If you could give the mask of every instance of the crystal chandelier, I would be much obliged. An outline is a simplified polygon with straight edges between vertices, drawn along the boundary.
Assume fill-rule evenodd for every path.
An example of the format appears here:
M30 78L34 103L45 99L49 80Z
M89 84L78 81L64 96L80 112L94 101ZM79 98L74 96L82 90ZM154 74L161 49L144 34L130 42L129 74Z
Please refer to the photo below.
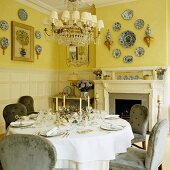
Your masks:
M103 27L104 29L104 24L102 20L97 20L97 16L93 15L89 12L82 12L80 18L80 13L77 9L78 5L80 5L80 0L64 0L67 5L67 10L65 10L62 14L61 19L58 18L58 14L56 11L52 11L49 21L46 25L45 29L44 30L47 36L51 36L55 39L56 39L59 44L62 44L68 46L84 46L89 44L93 42L94 43L99 43L100 41L100 31ZM95 36L95 30L97 30L97 36Z

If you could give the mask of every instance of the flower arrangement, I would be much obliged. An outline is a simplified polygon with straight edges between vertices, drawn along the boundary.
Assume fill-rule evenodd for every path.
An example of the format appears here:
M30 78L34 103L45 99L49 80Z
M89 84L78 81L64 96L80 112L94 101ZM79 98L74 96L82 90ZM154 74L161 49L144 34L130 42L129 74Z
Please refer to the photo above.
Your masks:
M102 70L100 69L96 69L98 70L95 70L92 72L96 75L100 75L101 77L102 73Z
M89 80L81 80L77 81L76 87L82 92L88 92L89 90L94 88L94 84L93 81Z
M157 73L157 78L160 80L164 79L163 78L163 76L166 71L166 69L160 68L159 68L155 70Z

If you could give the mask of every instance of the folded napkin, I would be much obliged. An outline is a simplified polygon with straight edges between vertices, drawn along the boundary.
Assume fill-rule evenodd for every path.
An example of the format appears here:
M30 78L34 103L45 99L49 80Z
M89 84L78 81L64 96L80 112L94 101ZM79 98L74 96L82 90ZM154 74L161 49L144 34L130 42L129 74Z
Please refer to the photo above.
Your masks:
M58 127L55 127L50 130L46 132L46 136L50 136L54 133L58 131Z

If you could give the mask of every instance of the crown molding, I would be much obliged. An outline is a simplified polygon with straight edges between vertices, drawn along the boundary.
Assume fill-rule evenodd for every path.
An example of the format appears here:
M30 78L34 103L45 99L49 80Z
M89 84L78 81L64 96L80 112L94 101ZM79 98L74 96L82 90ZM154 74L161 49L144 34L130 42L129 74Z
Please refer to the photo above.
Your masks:
M62 7L64 6L60 4L56 7L58 8L51 7L53 6L47 4L48 2L47 0L47 3L45 3L40 0L15 0L18 2L30 7L31 8L32 8L40 12L48 15L54 10L60 13L62 10L60 9L65 9ZM80 7L80 11L87 10L85 11L89 10L87 11L93 11L94 8L92 7L98 8L106 6L118 4L122 3L126 3L136 1L138 0L104 0L106 1L100 0L82 0L82 2L86 3L86 6L85 6L81 8ZM90 7L87 7L88 6Z
M52 10L57 10L48 5L38 0L16 0L16 1L25 5L38 11L45 14L49 15Z
M111 0L108 0L104 2L101 0L102 1L97 1L95 2L94 0L94 4L96 8L104 7L107 6L119 4L123 3L127 3L135 1L138 1L136 0L113 0L115 1Z

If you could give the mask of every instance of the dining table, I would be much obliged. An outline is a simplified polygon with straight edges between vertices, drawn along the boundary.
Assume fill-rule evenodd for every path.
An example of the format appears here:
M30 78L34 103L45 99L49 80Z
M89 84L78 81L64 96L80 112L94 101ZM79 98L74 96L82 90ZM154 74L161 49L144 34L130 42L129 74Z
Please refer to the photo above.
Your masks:
M18 126L17 122L12 122L10 126L8 127L6 135L17 134L28 134L39 135L46 138L48 140L55 146L57 153L57 161L55 167L56 169L79 170L109 170L109 160L114 160L117 154L126 152L127 148L131 147L131 141L134 137L130 124L126 120L110 115L103 117L99 117L92 120L88 120L85 122L78 123L72 122L67 122L60 124L56 123L56 119L55 115L49 115L50 119L46 118L43 122L39 122L35 119L33 119L29 116L22 120L22 126ZM24 121L28 123L24 127Z

